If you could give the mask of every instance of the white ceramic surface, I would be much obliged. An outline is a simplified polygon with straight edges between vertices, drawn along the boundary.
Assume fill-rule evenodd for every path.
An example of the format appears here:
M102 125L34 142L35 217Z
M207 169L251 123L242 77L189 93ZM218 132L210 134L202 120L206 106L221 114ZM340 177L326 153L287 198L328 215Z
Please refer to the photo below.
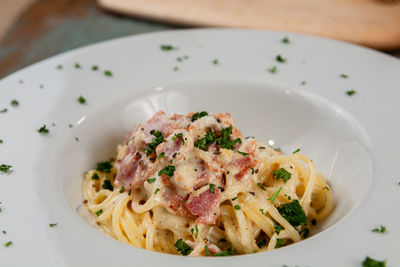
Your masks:
M366 256L387 260L389 266L400 266L400 231L397 226L400 218L397 205L400 201L400 178L396 172L400 142L399 105L400 61L368 49L332 40L290 33L241 30L203 29L195 30L162 32L124 38L97 44L60 55L36 64L7 77L0 82L0 110L7 108L7 112L0 114L0 164L11 164L13 168L10 174L0 174L0 231L5 230L6 234L0 233L0 266L152 266L241 266L246 265L257 266L359 266ZM289 153L298 148L316 162L318 169L327 176L333 188L336 207L330 218L320 225L315 235L302 242L270 252L243 256L219 258L189 258L150 252L123 244L104 235L92 226L81 204L81 184L83 172L94 167L96 162L109 158L132 124L147 119L160 108L169 114L205 110L212 112L231 112L244 135L252 135ZM372 229L382 224L389 230L384 234L372 233ZM36 131L45 123L51 134L43 136ZM161 51L160 44L170 44L178 48L171 51ZM280 64L274 58L279 54L288 60ZM82 105L76 99L82 94L88 102ZM12 98L21 102L17 108L10 105ZM111 78L103 74L105 68L114 72ZM289 36L290 44L283 44L280 39ZM272 73L267 70L276 65L279 71ZM350 97L345 92L352 89L357 92ZM10 240L14 243L9 248L2 245ZM91 70L92 65L99 65L100 71ZM49 223L59 223L56 227L49 227ZM74 67L75 63L81 64L80 70ZM349 78L339 77L344 72ZM218 64L211 63L218 58ZM61 63L62 69L55 68Z

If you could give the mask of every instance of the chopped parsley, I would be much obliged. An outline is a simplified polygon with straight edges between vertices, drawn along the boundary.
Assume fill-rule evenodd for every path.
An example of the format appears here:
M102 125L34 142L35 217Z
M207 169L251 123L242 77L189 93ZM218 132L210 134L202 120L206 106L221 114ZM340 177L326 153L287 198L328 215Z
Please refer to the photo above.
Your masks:
M284 229L283 228L281 225L278 225L274 224L274 229L277 234L278 236L280 232L280 231Z
M211 193L215 194L215 184L209 184L210 190Z
M259 187L264 191L266 191L266 189L261 183L257 183L258 188Z
M275 170L273 174L273 177L277 179L278 180L283 179L285 184L290 178L291 177L291 173L290 173L283 168L278 169L280 170Z
M78 143L79 139L78 137L77 137L74 138Z
M160 47L161 50L163 51L167 51L176 50L179 48L175 47L171 46L173 45L162 44Z
M277 71L277 67L275 66L273 66L267 70L271 73L276 73Z
M231 199L233 201L239 198L238 197L238 196L235 197Z
M198 227L196 224L194 229L193 227L191 230L192 236L194 233L194 235L195 240L198 236L199 230L198 231Z
M191 118L191 120L192 122L200 118L208 115L208 112L204 111L200 111L202 112L196 112Z
M39 133L44 134L48 134L49 133L49 129L47 129L45 123L42 127L37 130Z
M322 188L322 190L326 190L329 191L329 188L326 186Z
M12 245L12 241L7 242L4 246L7 247L11 246Z
M277 238L277 240L275 248L279 248L283 246L284 244L283 239L281 239Z
M176 135L172 137L172 140L175 141L179 138L183 139L182 140L182 145L186 144L185 143L184 139L183 138L183 134L181 133L177 133L179 134L174 134Z
M85 104L86 103L86 99L82 96L78 96L80 97L76 100L81 104Z
M238 153L244 156L248 155L248 153L239 151L237 151Z
M268 198L268 200L270 200L273 205L274 201L282 189L282 186L279 187L279 188L271 198Z
M153 193L156 194L160 191L160 188L156 188L155 192Z
M237 205L234 206L234 209L239 210L241 209L241 206L237 204Z
M217 65L219 64L219 60L218 59L214 59L212 62L212 64Z
M102 185L102 188L112 191L114 190L112 189L114 189L112 184L110 180L109 179L105 179Z
M109 173L111 170L113 166L110 161L103 161L105 162L101 162L97 163L96 169L97 171Z
M51 223L50 222L49 227L54 227L58 225L58 223Z
M157 159L160 159L164 157L165 155L165 153L163 152L161 153L157 156Z
M147 182L150 184L156 181L156 178L149 178L148 177Z
M289 37L285 36L287 37L284 37L281 41L282 43L289 44L290 42Z
M299 234L303 236L304 239L308 237L310 230L307 228L302 229L299 233Z
M180 254L185 256L190 254L193 250L189 245L180 238L181 239L178 239L174 245L177 249L177 250Z
M276 147L272 149L277 152L281 152L281 148L280 147Z
M257 246L260 248L266 245L267 241L264 237L262 240L257 243Z
M1 110L0 109L0 113L5 113L9 110L6 108L5 108Z
M109 70L105 70L104 73L104 75L109 77L113 76L113 73Z
M386 267L386 261L379 261L371 258L367 256L362 263L362 266L365 267Z
M3 144L3 140L1 138L0 140L0 144Z
M355 90L348 90L347 92L346 90L346 94L349 96L351 96L357 93L356 92Z
M124 185L120 188L119 193L123 193L125 190L125 186Z
M302 85L306 85L306 81L305 80L300 83Z
M293 153L292 151L292 154L296 154L296 153L300 152L300 148L296 149Z
M194 146L203 150L207 150L209 146L215 142L216 138L216 136L214 132L208 131L205 136L206 137L197 140L194 144ZM192 118L193 120L193 117Z
M0 172L7 173L9 173L11 168L13 167L11 165L1 164L0 167Z
M372 230L372 232L381 233L385 233L387 229L386 228L385 226L381 225L380 224L380 228L377 227Z
M159 131L151 131L150 133L154 136L156 137L151 144L148 144L148 148L143 149L148 157L154 152L156 148L160 143L164 142L164 133Z
M101 209L95 212L96 216L100 216L103 212L103 210Z
M211 254L209 250L207 245L206 244L204 250L205 248L205 252L206 256L211 256Z
M349 76L346 74L341 74L340 77L343 78L347 79Z
M97 173L94 173L91 178L93 180L99 180L99 177Z
M80 69L81 67L82 66L78 63L77 62L74 66L76 67L74 68Z
M252 176L255 172L253 167L250 167L251 171Z
M59 70L60 70L64 67L60 64L59 65L58 64L56 68Z
M14 98L11 102L11 105L15 107L17 107L19 104L19 102L15 99Z
M232 140L231 141L230 136L232 133L232 125L230 125L230 126L221 130L220 132L222 136L216 140L218 145L219 145L223 148L233 150L233 146L237 143L242 143L241 139L239 138Z
M294 200L290 203L284 204L278 207L278 211L291 225L295 227L301 225L307 225L308 220L307 216L304 211L298 200Z
M94 71L97 71L99 69L97 65L94 65L94 67L93 65L91 69Z
M285 63L286 61L285 57L284 59L280 54L276 56L276 61L281 63Z
M175 71L179 71L179 67L177 66L176 66L172 69Z
M161 176L161 174L164 174L170 177L172 177L174 175L175 167L176 166L170 165L167 166L158 172L158 175Z
M218 253L213 254L213 256L217 257L220 256L232 256L236 254L236 249L233 248L232 245L229 247L224 251L222 251Z

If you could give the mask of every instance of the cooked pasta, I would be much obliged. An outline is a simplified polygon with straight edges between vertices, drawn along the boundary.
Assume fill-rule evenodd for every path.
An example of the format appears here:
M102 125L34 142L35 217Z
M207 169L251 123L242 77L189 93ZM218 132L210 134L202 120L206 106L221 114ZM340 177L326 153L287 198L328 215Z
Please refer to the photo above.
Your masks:
M164 112L160 111L144 124L138 124L133 127L122 144L118 146L116 160L98 163L97 168L86 173L83 183L83 199L101 231L113 238L137 247L160 252L193 256L224 256L253 253L271 250L294 243L306 238L313 226L326 218L333 209L333 201L330 187L324 176L318 172L312 160L298 152L288 155L256 141L254 137L244 138L239 130L235 128L230 114L209 114L205 112L167 117Z

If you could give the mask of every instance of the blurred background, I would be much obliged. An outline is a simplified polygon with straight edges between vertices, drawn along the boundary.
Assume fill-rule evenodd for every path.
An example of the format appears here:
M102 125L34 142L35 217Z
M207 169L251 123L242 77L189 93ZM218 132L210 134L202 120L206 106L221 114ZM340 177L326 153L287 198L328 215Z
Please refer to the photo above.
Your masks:
M400 58L400 0L304 0L300 1L288 0L96 0L0 0L0 79L17 70L53 55L85 45L122 36L171 29L180 29L196 27L232 27L279 30L305 33L333 38L355 43L377 49L396 57Z

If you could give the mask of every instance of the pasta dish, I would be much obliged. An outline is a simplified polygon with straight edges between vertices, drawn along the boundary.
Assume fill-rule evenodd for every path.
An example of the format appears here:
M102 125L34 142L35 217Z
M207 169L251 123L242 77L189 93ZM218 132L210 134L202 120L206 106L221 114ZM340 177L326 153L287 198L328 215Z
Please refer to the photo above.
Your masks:
M314 227L329 215L333 207L331 188L322 174L318 172L312 160L300 153L299 149L288 155L283 154L280 150L256 141L254 137L243 137L240 131L234 126L232 116L228 113L208 114L206 111L168 117L160 110L153 117L143 124L137 124L131 129L122 144L118 145L116 158L109 161L99 162L96 168L86 173L83 183L83 201L103 232L113 238L140 248L167 253L194 256L227 256L254 253L271 250L300 241L308 236Z

